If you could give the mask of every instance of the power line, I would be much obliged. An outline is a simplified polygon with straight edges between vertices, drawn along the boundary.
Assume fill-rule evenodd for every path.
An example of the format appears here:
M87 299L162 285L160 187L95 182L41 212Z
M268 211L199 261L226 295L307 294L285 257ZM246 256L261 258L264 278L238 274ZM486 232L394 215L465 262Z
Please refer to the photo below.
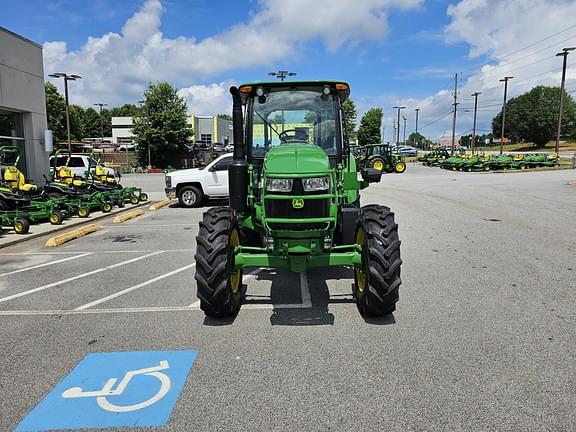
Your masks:
M430 122L423 126L420 126L419 129L421 130L430 126L436 123L449 115L453 114L453 110L450 110L450 111L446 113L440 117Z
M526 49L539 44L540 43L550 39L560 34L572 29L576 27L576 25L572 25L549 36L530 44L522 48L520 48L510 53L501 56L501 58L505 58L522 51Z

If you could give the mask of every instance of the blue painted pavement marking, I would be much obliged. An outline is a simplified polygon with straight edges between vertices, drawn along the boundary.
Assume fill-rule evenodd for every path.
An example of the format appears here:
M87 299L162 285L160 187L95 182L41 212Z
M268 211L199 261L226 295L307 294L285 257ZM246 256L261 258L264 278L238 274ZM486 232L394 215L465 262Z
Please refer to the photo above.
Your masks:
M168 420L196 357L196 351L153 351L151 352L130 352L96 353L86 356L63 381L58 384L29 414L16 428L15 432L67 429L125 427L155 427L164 425Z

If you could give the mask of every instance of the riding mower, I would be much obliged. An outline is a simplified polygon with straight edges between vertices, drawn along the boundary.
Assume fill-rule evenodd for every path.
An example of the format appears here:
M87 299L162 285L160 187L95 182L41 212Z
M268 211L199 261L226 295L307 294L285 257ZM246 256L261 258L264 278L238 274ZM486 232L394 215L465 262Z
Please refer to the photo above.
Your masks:
M387 145L377 144L364 146L360 156L357 159L358 166L362 168L367 167L381 171L383 170L388 173L396 172L397 173L403 173L406 169L406 164L402 156L393 153L391 147Z
M48 220L53 224L61 224L63 220L67 215L65 209L65 203L61 200L50 199L37 185L27 182L24 175L17 167L20 156L19 149L13 146L0 147L0 158L3 162L2 167L2 173L0 189L0 210L8 212L4 221L24 218L31 223L36 223ZM11 161L9 155L15 156Z
M438 166L446 159L450 157L450 153L444 149L436 149L426 155L422 161L424 165L429 166Z
M349 85L343 82L325 81L302 81L298 82L262 82L232 87L234 151L233 161L229 168L230 207L212 207L204 213L196 240L196 269L197 293L201 308L208 316L222 318L237 315L245 295L242 280L243 272L249 268L281 268L296 272L319 267L352 267L354 271L353 295L360 313L367 316L383 316L395 310L399 291L401 262L398 229L393 212L387 207L373 204L361 206L359 191L380 180L383 171L363 166L360 180L355 159L343 141L342 124L342 103L349 97Z

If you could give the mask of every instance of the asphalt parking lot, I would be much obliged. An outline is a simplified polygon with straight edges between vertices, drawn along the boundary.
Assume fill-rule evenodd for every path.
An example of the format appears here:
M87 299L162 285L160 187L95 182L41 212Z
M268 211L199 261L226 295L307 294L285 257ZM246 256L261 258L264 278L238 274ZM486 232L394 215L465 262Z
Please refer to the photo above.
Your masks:
M42 238L0 250L0 348L2 363L0 374L0 430L13 430L89 353L195 350L196 358L164 430L306 431L377 431L574 431L576 426L576 189L567 183L576 179L576 170L500 174L462 173L410 165L405 174L384 176L382 182L363 192L362 202L386 204L395 211L402 242L402 284L397 312L382 319L362 319L351 297L352 271L348 269L316 269L301 274L257 269L244 276L248 297L237 318L227 321L207 320L199 309L195 293L194 268L195 235L203 210L168 207L116 226L104 218L101 231L54 249L46 249ZM123 183L145 183L152 199L162 198L163 176L125 177Z

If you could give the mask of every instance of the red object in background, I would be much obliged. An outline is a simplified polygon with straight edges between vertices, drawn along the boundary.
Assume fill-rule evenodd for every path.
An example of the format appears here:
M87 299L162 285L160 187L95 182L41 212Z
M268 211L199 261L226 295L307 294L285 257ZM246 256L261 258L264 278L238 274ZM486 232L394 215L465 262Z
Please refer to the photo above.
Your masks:
M147 173L162 173L162 170L159 168L151 168L153 169L149 169L148 168Z

